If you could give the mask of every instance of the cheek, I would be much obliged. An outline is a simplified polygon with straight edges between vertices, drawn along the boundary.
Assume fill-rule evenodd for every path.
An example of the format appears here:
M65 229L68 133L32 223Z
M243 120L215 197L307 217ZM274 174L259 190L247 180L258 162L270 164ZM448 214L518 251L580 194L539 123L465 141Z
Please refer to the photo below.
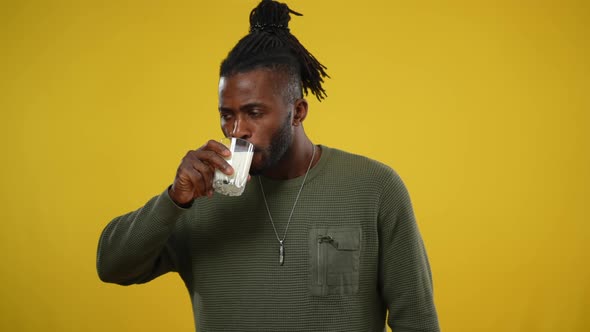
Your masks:
M263 145L267 147L272 143L272 141L285 125L285 121L279 117L275 117L266 119L257 123L253 127L253 136L256 136L258 141Z
M269 145L272 139L272 131L269 127L262 123L252 123L250 127L249 127L251 135L250 140L257 148L262 150L266 149Z

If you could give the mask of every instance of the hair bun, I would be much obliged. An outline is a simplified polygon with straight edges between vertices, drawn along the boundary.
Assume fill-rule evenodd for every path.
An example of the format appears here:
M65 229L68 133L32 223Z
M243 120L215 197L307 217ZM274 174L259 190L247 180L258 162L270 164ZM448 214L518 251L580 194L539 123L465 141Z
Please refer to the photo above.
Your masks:
M271 0L262 0L257 7L252 10L250 14L250 32L276 30L284 30L289 31L288 24L290 20L290 14L293 14L297 16L303 16L301 14L291 10L286 4Z

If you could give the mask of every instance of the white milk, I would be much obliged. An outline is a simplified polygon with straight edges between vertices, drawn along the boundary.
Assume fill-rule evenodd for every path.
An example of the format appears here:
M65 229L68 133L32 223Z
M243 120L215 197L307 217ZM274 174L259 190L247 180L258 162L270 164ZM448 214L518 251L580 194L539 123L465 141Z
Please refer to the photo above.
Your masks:
M248 152L234 152L227 161L234 169L234 173L228 176L217 169L215 170L215 174L213 182L213 187L215 191L221 194L231 196L240 196L243 192L245 188L253 155L252 151Z

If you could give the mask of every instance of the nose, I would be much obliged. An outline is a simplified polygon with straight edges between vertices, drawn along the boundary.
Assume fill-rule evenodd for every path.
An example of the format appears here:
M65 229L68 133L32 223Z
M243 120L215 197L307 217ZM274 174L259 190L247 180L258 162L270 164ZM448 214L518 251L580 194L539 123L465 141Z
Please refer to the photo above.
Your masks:
M230 137L234 137L243 139L247 139L251 137L251 132L248 125L247 121L238 116L233 123L233 128L231 128L231 132L229 134Z

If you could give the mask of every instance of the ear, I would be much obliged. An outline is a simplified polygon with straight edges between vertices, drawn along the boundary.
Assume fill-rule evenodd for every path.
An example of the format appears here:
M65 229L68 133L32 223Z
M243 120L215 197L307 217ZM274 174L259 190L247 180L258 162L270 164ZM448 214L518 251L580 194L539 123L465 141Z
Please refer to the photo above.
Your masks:
M305 119L307 115L308 109L308 104L306 100L307 99L302 98L295 100L294 106L294 110L293 123L292 121L293 126L300 126Z

